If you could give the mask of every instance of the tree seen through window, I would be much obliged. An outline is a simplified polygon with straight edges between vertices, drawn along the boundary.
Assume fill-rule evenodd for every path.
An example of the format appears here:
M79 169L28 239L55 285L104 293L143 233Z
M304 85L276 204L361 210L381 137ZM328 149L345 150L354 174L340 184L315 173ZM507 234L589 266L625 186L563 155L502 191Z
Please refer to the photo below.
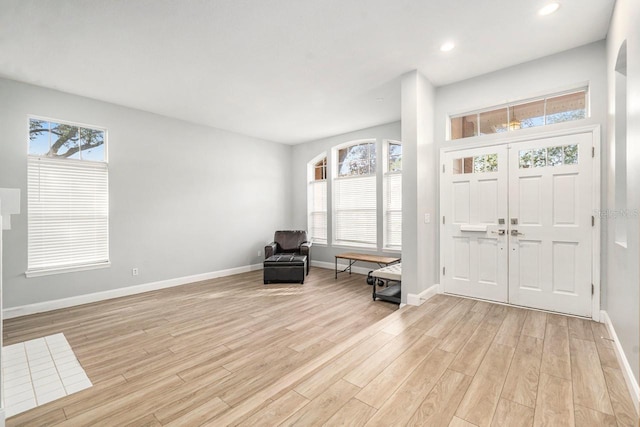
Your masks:
M338 160L339 164L338 173L339 177L347 176L368 175L376 173L376 149L374 141L365 143L354 145L338 150Z
M104 148L105 138L105 132L101 130L54 122L36 119L30 119L29 124L29 155L36 156L54 158L76 159L94 161L105 161L105 152Z

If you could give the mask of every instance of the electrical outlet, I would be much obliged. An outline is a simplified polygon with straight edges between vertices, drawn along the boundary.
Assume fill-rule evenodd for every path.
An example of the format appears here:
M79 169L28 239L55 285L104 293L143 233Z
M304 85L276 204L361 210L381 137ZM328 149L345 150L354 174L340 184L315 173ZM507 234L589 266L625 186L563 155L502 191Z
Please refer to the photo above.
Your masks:
M257 253L258 256L261 256L262 254L261 250L258 250Z
M132 275L134 276L138 276L139 272L138 268L132 268Z

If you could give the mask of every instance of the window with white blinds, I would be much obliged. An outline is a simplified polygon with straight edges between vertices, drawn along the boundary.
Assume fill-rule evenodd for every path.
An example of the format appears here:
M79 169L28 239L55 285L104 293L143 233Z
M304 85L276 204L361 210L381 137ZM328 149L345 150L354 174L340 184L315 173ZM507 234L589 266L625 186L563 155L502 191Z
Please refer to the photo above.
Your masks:
M27 169L28 175L27 197L28 207L28 277L61 272L109 266L109 221L108 168L105 152L105 131L38 119L30 119L30 139Z
M335 244L372 247L377 247L377 199L376 176L376 140L361 140L334 149L334 157L337 162L337 168L334 173L333 190L333 226L334 240Z
M327 184L326 180L319 180L317 181L311 181L308 185L308 228L309 236L314 243L327 243Z
M108 218L108 172L106 163L74 161L39 158L29 158L28 163L28 272L60 269L105 263L109 263Z
M384 221L384 247L391 249L400 249L402 242L402 176L401 172L389 172L384 175Z
M323 243L381 250L397 251L401 250L402 238L402 145L400 141L383 140L382 144L374 139L364 139L338 145L332 148L330 157L324 153L319 155L307 164L307 200L308 230L313 240ZM327 167L329 161L331 165L331 181L328 180ZM331 210L327 209L329 199L331 203Z
M384 202L383 200L384 210L384 240L383 244L384 248L393 249L401 249L402 241L402 146L400 142L394 141L385 141L387 158L383 180Z
M376 175L371 175L336 178L333 185L334 199L334 216L333 220L335 232L335 243L349 245L376 246L377 242Z

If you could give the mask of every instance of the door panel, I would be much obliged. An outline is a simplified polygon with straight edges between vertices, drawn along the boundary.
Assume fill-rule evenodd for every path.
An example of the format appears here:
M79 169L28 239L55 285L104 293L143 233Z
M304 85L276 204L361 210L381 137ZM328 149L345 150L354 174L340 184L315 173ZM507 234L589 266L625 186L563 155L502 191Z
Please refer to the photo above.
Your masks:
M494 223L498 215L498 178L492 179L478 180L478 222L488 224Z
M520 224L533 225L542 225L542 214L541 209L542 201L541 176L527 176L521 178L519 181L519 192L520 196L518 210L520 214L519 220Z
M579 203L577 189L579 176L575 173L560 175L553 175L553 214L552 216L554 225L577 225L577 214L576 209Z
M471 262L470 239L465 237L456 236L453 238L454 264L453 275L455 279L462 280L470 280L470 266Z
M453 198L454 196L453 205L453 220L457 223L469 223L470 217L470 182L453 182Z
M512 233L515 229L519 234L509 236L509 303L582 316L591 316L591 290L592 242L591 231L592 181L591 134L578 134L523 143L513 145L510 150L509 173L509 217L518 221L518 225L509 225Z
M535 291L541 291L541 276L543 273L543 269L541 264L542 256L542 242L533 240L522 240L520 243L520 250L510 255L513 257L519 257L518 261L519 265L518 277L521 287L524 288Z
M498 273L499 257L500 251L498 247L498 243L496 238L478 238L478 253L479 257L478 262L478 282L498 286L499 271Z
M506 147L490 147L445 154L443 160L445 167L441 184L441 206L445 222L443 226L442 246L449 272L445 271L442 277L442 283L446 292L503 302L507 302L507 235L497 235L498 228L506 229L505 224L499 227L498 217L506 221L507 207L507 165L508 157Z

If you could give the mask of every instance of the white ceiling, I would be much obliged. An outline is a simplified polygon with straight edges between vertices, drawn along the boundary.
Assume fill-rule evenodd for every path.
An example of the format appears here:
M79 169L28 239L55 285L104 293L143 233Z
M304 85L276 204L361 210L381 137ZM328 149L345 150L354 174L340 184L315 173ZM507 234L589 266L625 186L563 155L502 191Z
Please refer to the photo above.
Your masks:
M400 119L400 75L417 68L437 87L596 41L605 38L615 0L560 0L561 8L554 14L543 18L535 13L548 0L56 0L0 0L0 76L275 141L294 144ZM439 52L439 46L450 39L458 46L449 53Z

